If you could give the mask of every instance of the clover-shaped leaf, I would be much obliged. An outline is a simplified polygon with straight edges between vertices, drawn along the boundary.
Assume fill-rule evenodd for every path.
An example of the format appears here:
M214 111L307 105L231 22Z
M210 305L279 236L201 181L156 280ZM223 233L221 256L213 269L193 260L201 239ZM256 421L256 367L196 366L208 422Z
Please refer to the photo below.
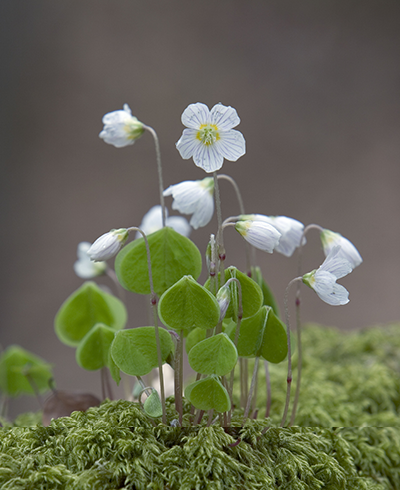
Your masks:
M160 295L185 275L191 275L197 279L201 272L201 253L192 241L169 227L165 227L147 237L150 250L152 273L155 292ZM133 241L123 248L116 257L115 268L118 279L122 286L127 290L141 294L150 294L150 288L147 255L144 239L140 238Z
M199 284L190 276L184 276L164 293L161 297L159 301L158 309L161 321L170 328L187 333L195 328L199 328L206 329L215 327L218 323L219 319L220 311L218 303L214 296L204 287Z
M270 288L266 282L263 278L261 272L260 267L251 267L252 277L257 283L261 288L263 295L263 305L271 306L276 316L280 317L278 305L272 292Z
M201 410L207 410L214 409L218 412L224 412L230 410L231 406L229 394L218 378L211 376L195 382L187 386L185 390L185 396L192 404L192 405Z
M121 370L127 374L137 376L143 376L147 374L154 368L158 366L158 358L156 344L155 327L139 327L137 328L123 330L116 333L113 341L111 345L111 354L115 363ZM160 338L162 363L164 363L173 349L173 344L170 334L163 328L158 329Z
M226 282L233 277L237 278L241 286L242 297L243 317L245 318L254 315L261 307L263 303L263 295L261 289L255 281L231 265L225 271L225 282ZM233 317L236 320L239 299L237 290L238 288L235 282L230 283L231 296L231 300L225 316L226 319ZM206 289L210 289L210 279L208 279L205 284ZM220 274L218 274L218 278L220 278Z
M50 389L49 382L52 377L51 365L39 357L16 345L7 348L0 356L0 390L9 396L17 396L21 394L35 394L35 389L42 393Z
M190 366L198 373L203 374L223 376L229 373L235 366L238 356L237 349L233 343L225 333L221 333L219 334L208 338L198 343L190 350L188 358Z
M267 306L263 306L256 314L249 318L243 319L240 326L239 336L237 348L239 356L252 358L255 357L261 357L266 360L273 363L278 363L284 360L287 355L287 338L284 324L275 315L271 307ZM233 331L231 335L235 335Z
M83 368L87 370L97 370L109 365L109 352L111 344L114 338L115 330L101 323L98 323L87 333L80 343L76 351L76 359L78 364Z
M87 281L81 287L68 297L59 310L55 319L55 330L57 335L62 342L71 346L77 346L84 337L96 323L101 323L115 330L122 329L125 325L127 318L126 308L122 302L112 295L105 292L93 282Z

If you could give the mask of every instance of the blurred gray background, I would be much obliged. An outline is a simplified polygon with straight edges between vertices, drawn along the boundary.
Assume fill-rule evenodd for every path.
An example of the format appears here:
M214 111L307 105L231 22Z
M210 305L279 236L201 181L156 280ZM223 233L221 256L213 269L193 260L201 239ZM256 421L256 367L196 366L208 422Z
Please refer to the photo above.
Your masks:
M355 243L365 262L341 282L350 292L350 303L342 308L325 305L310 289L303 287L303 319L348 330L399 320L400 166L399 110L400 106L400 3L396 0L301 0L212 1L66 0L2 0L0 6L1 40L1 148L2 155L1 321L0 342L4 348L15 342L55 364L56 383L63 389L77 388L100 393L99 373L87 373L75 365L74 350L61 344L54 334L53 319L60 305L82 282L73 272L77 244L82 240L92 241L111 228L139 225L144 214L159 200L154 145L148 133L129 148L117 149L98 139L103 114L129 104L135 116L158 131L163 159L165 187L183 181L203 178L207 175L190 161L182 160L175 147L183 128L179 117L189 103L201 101L212 107L217 102L235 107L242 121L238 128L247 140L247 154L236 162L225 162L222 171L238 181L248 213L281 214L338 231ZM296 275L296 258L258 253L258 261L280 304L288 282ZM226 230L227 265L244 266L242 238L232 229ZM309 233L303 271L315 269L324 261L317 231ZM130 327L148 324L145 298L129 296ZM221 182L222 208L224 218L239 212L234 192L227 182ZM216 217L207 227L193 232L191 236L203 253L210 233L216 231ZM11 404L11 413L19 411L21 402ZM166 199L171 213L171 198Z

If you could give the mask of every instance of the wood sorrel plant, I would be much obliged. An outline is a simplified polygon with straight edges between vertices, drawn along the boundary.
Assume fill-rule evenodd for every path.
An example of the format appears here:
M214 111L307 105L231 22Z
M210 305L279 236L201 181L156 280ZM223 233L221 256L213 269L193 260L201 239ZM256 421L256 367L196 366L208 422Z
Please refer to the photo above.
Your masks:
M289 406L292 377L291 359L292 355L288 303L289 290L292 285L304 283L314 290L322 300L334 306L348 303L348 292L335 282L362 262L361 256L352 244L340 235L315 225L306 227L298 221L284 216L266 216L258 214L246 214L238 186L230 176L217 174L225 159L235 161L245 153L244 135L233 129L241 122L235 109L218 104L210 110L205 104L190 104L182 114L182 123L187 127L176 145L183 159L193 158L194 163L212 176L198 181L185 181L163 189L160 151L156 131L133 117L128 106L103 116L104 129L99 136L108 143L120 147L132 145L147 129L155 141L161 205L151 209L138 228L134 226L111 230L91 244L83 243L78 246L78 260L74 267L77 274L84 279L92 279L101 274L108 274L125 291L149 296L153 314L153 325L125 329L127 318L124 293L118 298L105 292L92 281L88 281L64 302L55 319L56 333L61 341L76 348L77 363L85 369L101 371L105 388L108 370L115 382L120 383L120 371L137 378L140 386L139 400L146 393L143 409L148 416L161 419L164 424L182 425L184 413L183 394L192 407L187 419L193 424L198 424L206 412L208 426L218 420L221 425L229 426L234 407L243 409L243 424L253 411L260 360L264 361L267 375L267 404L265 415L269 416L270 394L268 363L288 362L287 393L281 424L285 426ZM251 253L252 246L270 253L278 252L290 257L297 248L299 252L299 275L289 283L285 296L285 324L281 320L275 299ZM301 254L307 231L318 227L326 258L319 268L306 274L301 274ZM246 268L244 272L233 266L225 268L224 228L232 225L246 241ZM191 226L196 229L207 225L214 214L214 201L217 214L217 231L211 236L206 255L208 278L203 286L198 281L203 266L200 251L188 237ZM223 219L218 181L226 179L233 185L238 197L241 215ZM169 363L175 370L175 404L178 419L167 420L163 375L163 363ZM301 366L300 306L300 291L299 286L296 293L298 349L298 374L297 387L289 426L294 423L299 394ZM196 380L183 389L184 338L190 366L197 374ZM173 196L172 209L191 216L190 226L183 217L169 217L163 200L166 196ZM160 379L160 394L152 387L146 385L142 378L157 367ZM233 400L234 370L239 364L240 400ZM104 262L115 256L115 271ZM248 371L248 359L255 359L251 376ZM126 245L128 238L134 230L136 238Z

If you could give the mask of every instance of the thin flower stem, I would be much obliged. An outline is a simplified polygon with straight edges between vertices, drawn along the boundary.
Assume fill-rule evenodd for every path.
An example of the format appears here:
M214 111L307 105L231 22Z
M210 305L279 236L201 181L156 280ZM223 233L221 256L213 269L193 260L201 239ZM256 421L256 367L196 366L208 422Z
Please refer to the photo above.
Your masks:
M105 271L107 276L113 281L116 286L117 291L118 295L122 302L126 303L126 292L124 288L121 285L118 280L114 270L108 266L107 265L106 271Z
M182 395L182 383L183 375L182 371L183 365L183 342L182 338L183 332L179 332L179 337L177 337L177 343L174 362L175 373L174 371L175 379L175 408L178 413L179 417L179 423L182 427L183 414Z
M286 289L284 297L284 303L285 317L287 329L288 363L287 386L287 390L284 411L280 426L284 427L288 411L290 399L290 395L292 379L291 347L290 330L289 314L288 301L288 296L290 288L293 284L297 282L302 280L302 277L297 277L290 281Z
M271 394L272 396L271 389L271 383L269 369L269 365L268 361L265 361L264 364L265 368L266 384L267 397L266 402L266 407L265 418L268 418L270 414L271 402Z
M143 237L146 247L148 266L149 282L151 294L151 302L153 314L155 329L155 334L157 351L158 363L161 397L162 409L162 423L167 424L166 411L165 396L164 379L162 365L161 345L160 341L159 332L158 320L157 307L157 296L154 291L153 279L152 274L151 261L150 250L146 234L139 228L135 227L130 227L127 231L138 231Z
M164 188L163 183L162 170L161 155L159 141L156 131L151 127L143 124L143 128L151 133L153 137L155 145L157 163L158 175L159 184L160 202L162 209L162 224L165 228L166 216L166 211L164 197L163 192Z
M238 186L235 180L231 177L225 174L221 174L216 178L229 181L233 187L235 191L239 205L240 213L242 215L246 215L242 197ZM247 271L250 278L251 272L251 257L250 259L251 251L251 247L249 243L245 242L246 265Z
M210 427L212 423L212 418L214 413L214 409L211 409L207 411L207 416L208 418L207 423L207 427Z
M300 308L300 298L296 296L296 321L297 343L298 356L297 367L297 378L295 395L293 403L292 411L289 424L289 427L294 424L297 408L300 393L300 389L302 369L302 354L301 331ZM298 285L298 291L300 288L300 282Z
M289 425L290 427L294 424L300 392L302 365L302 354L301 331L301 317L300 313L301 295L301 282L298 280L296 294L296 325L298 357L297 368L297 378L296 389ZM309 230L315 229L320 232L324 231L322 227L316 224L310 224L304 228L300 241L300 244L298 250L298 276L302 277L302 256L304 239Z
M234 188L238 200L240 211L240 212L243 216L245 214L245 210L241 194L238 186L235 180L231 177L225 174L220 174L216 177L219 179L223 179L226 180L230 182Z
M217 214L217 228L218 230L216 239L217 243L217 247L219 260L220 280L220 287L225 283L224 268L225 254L225 250L223 242L222 227L222 219L221 202L219 188L218 180L218 176L217 171L213 172L214 184L214 195Z
M259 359L259 357L256 357L253 372L252 379L249 392L246 406L243 418L242 427L248 417L250 411L253 394L255 389L258 371Z

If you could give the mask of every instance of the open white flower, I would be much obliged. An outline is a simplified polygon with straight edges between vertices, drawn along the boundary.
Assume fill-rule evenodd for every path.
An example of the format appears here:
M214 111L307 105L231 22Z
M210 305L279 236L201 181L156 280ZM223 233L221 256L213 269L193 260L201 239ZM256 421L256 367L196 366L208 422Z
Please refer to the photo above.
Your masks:
M74 270L78 277L85 279L91 279L95 277L99 276L105 273L107 266L106 262L93 262L89 257L87 253L91 246L90 242L79 242L77 250L77 254L78 260L74 264Z
M323 301L331 305L343 305L349 303L349 293L344 287L336 283L336 280L345 276L352 271L352 264L342 256L340 251L342 247L338 246L334 246L331 250L323 263L318 269L304 275L302 279L304 283L314 290Z
M104 127L98 136L101 138L107 143L119 148L131 145L143 134L144 130L143 124L135 117L132 114L131 110L127 104L124 104L123 109L115 111L105 114L102 120Z
M339 255L345 259L349 261L353 269L359 265L364 261L355 246L347 239L340 234L329 230L325 229L321 232L320 236L324 251L326 257L332 249L336 246L340 246L340 250Z
M168 196L172 195L173 199L172 208L183 214L192 214L190 221L190 225L196 229L207 225L211 219L214 211L214 201L213 197L214 187L214 183L213 178L209 177L202 180L196 181L185 181L167 188L164 192L164 196Z
M281 233L273 226L265 221L249 220L237 221L234 228L243 236L245 240L258 249L271 253L277 246L281 237Z
M183 113L181 118L182 122L188 129L185 129L176 146L183 159L188 159L192 157L196 165L209 173L219 170L222 167L224 158L231 161L235 161L245 154L245 140L242 134L238 131L232 129L240 123L240 120L235 109L221 104L216 104L210 111L206 105L201 103L195 103L188 106Z
M95 241L91 246L87 252L88 255L92 261L105 261L111 258L118 253L118 252L127 239L129 234L128 230L124 228L119 229L114 229L109 232L104 234Z
M147 235L149 235L159 230L163 227L162 220L162 207L159 205L155 205L146 213L139 228ZM168 217L168 213L167 211L166 226L173 228L177 232L184 236L189 237L191 231L191 227L188 222L184 217L176 216ZM142 237L141 232L136 232L136 238Z
M240 216L241 219L245 219L263 221L275 227L281 234L281 236L278 244L275 248L276 251L288 257L292 256L295 249L300 246L300 242L304 227L302 223L294 219L284 216L268 216L256 214L251 215L244 215ZM303 246L305 243L305 238L303 241Z

